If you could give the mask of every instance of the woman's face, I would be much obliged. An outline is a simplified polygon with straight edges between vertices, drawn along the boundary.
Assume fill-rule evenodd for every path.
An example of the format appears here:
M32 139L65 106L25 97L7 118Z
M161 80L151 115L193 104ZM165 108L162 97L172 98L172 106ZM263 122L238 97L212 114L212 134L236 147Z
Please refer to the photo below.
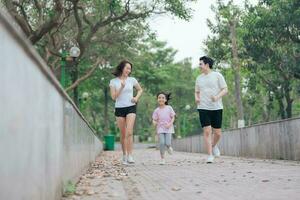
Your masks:
M131 72L131 65L128 63L126 63L124 68L123 69L122 75L125 76L129 76L129 75Z
M163 94L159 94L157 98L158 104L161 105L165 105L165 104L167 100L165 95Z

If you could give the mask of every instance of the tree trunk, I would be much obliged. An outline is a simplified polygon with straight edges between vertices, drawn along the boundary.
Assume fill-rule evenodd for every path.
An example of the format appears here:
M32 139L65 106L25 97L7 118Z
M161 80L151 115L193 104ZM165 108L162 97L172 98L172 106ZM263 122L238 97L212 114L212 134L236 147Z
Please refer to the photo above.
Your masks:
M89 108L89 111L91 114L92 121L95 126L97 122L97 113L95 111L94 112L92 108Z
M73 74L72 77L72 84L75 83L78 78L78 68L76 58L73 58L73 64L72 69L73 67L72 74ZM73 100L78 108L79 108L79 101L78 88L77 86L73 88Z
M281 117L281 119L286 119L286 115L284 105L283 98L281 94L278 94L278 91L277 94L275 93L276 98L278 102L279 108L279 113Z
M249 109L248 118L248 124L247 122L248 126L251 126L252 122L252 116L253 110L251 109Z
M237 121L236 117L232 117L231 120L231 127L233 128L237 128Z
M244 120L244 114L242 101L241 96L241 89L240 84L241 80L240 75L240 70L238 54L237 42L236 33L236 23L237 23L235 19L233 19L230 23L231 42L232 44L232 57L233 55L232 61L232 65L234 70L235 92L235 97L237 106L238 116L238 120Z
M290 97L286 97L287 104L286 109L287 118L291 118L292 116L292 106L293 100L290 99ZM289 93L288 96L290 96Z
M285 87L284 85L286 104L286 116L287 118L291 118L292 116L292 106L293 100L290 95L290 89L291 91L290 87L291 89L289 82L286 82Z
M270 117L271 103L272 105L270 93L268 90L267 95L262 95L263 103L263 111L262 115L263 117L263 121L265 122L269 121Z
M181 126L180 122L181 114L180 116L177 112L176 115L176 124L175 122L176 126L176 133L177 131L176 135L182 137L183 137L181 130Z

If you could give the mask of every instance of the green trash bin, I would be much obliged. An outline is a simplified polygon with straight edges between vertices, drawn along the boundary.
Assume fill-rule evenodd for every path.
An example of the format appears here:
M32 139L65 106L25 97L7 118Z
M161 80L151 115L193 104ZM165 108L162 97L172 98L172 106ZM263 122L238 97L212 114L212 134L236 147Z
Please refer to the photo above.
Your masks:
M115 140L114 142L115 138L114 135L105 135L104 138L105 146L104 150L114 150L114 144Z

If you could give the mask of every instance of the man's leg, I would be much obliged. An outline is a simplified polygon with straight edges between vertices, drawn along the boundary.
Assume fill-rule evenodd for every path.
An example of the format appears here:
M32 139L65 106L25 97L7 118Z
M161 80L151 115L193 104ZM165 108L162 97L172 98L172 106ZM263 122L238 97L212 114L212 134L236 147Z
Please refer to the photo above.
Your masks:
M209 114L209 111L207 110L198 109L200 122L203 130L204 139L208 155L212 155L212 131L211 122Z
M219 141L221 137L221 128L215 129L217 128L213 128L213 141L212 146L214 147Z
M212 130L211 126L205 126L204 128L203 126L204 135L204 139L208 155L212 155Z
M211 111L212 126L213 128L213 144L212 142L213 150L213 154L218 157L219 155L220 157L220 151L217 145L221 137L221 133L222 119L222 110Z

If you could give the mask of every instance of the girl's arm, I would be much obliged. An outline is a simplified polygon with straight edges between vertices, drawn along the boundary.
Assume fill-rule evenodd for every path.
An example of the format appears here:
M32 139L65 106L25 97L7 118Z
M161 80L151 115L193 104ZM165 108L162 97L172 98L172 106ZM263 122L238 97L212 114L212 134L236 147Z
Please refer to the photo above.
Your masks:
M158 123L158 117L157 110L154 110L153 114L152 115L152 124L156 127Z
M156 126L157 126L157 120L152 120L153 125Z
M170 124L172 125L174 123L175 119L175 115L173 116L172 117Z
M166 126L166 128L170 128L173 124L175 120L175 115L171 117L171 119L170 124L169 122Z

